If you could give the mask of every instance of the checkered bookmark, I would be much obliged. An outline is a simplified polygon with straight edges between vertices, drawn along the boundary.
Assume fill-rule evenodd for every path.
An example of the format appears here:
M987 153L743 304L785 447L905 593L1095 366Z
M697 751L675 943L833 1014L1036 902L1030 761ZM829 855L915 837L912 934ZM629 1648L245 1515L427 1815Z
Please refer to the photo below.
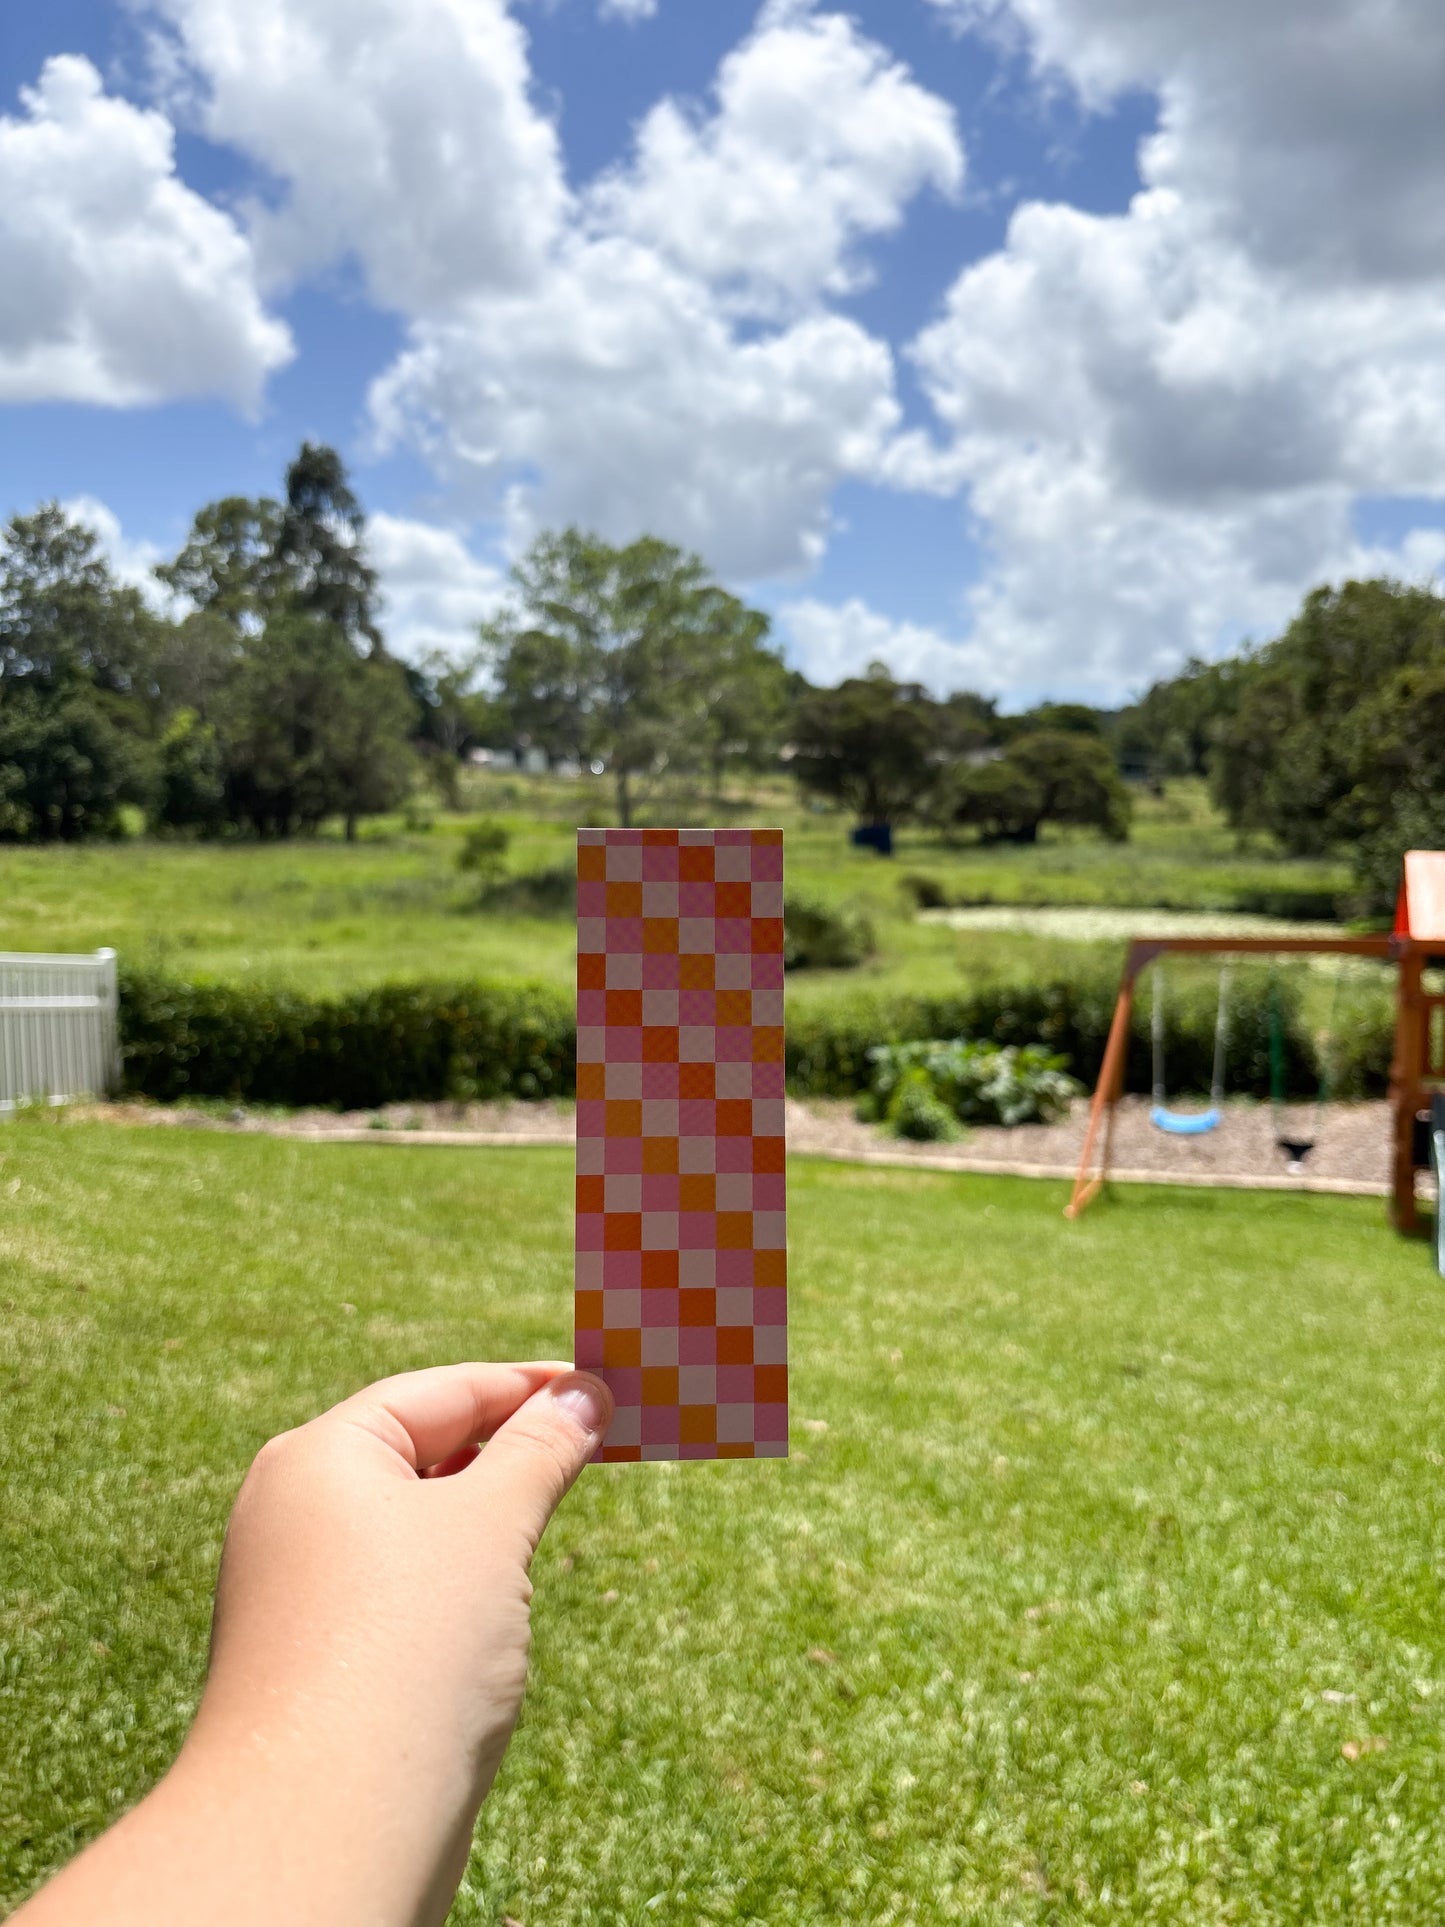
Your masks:
M783 850L781 830L580 830L578 834L578 985L575 1363L605 1377L618 1408L599 1458L611 1461L786 1457L788 1437L783 986Z

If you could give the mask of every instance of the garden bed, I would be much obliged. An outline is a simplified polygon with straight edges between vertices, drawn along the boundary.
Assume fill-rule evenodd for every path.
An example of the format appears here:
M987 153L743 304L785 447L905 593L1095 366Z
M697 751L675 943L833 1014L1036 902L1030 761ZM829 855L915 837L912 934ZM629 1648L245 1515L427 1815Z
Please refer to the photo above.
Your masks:
M369 1111L298 1110L293 1112L126 1103L86 1107L83 1115L119 1123L183 1126L305 1138L385 1141L394 1137L481 1143L572 1143L574 1110L564 1103L436 1103L396 1104ZM788 1139L793 1152L873 1161L880 1156L934 1166L953 1160L1010 1170L1074 1171L1081 1155L1089 1101L1077 1099L1066 1118L1052 1125L972 1128L954 1145L910 1144L856 1118L850 1102L818 1099L788 1102ZM1150 1125L1148 1099L1135 1096L1121 1101L1116 1121L1113 1167L1122 1172L1222 1181L1288 1177L1285 1159L1274 1143L1274 1118L1268 1104L1228 1103L1220 1130L1199 1138L1169 1137ZM1322 1107L1317 1148L1308 1160L1305 1178L1366 1184L1384 1189L1389 1178L1388 1107L1380 1102ZM1291 1107L1286 1117L1306 1135L1314 1122L1313 1106Z

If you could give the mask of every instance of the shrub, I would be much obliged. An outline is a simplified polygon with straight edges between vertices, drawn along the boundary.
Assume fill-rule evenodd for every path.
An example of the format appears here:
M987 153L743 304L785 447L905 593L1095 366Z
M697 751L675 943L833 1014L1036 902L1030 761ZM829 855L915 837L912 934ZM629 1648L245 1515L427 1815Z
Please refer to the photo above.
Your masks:
M1050 1122L1063 1114L1082 1087L1067 1073L1064 1059L1036 1045L1008 1046L957 1039L948 1042L933 1040L876 1046L869 1053L873 1096L883 1114L897 1129L900 1109L917 1110L919 1089L932 1097L948 1116L963 1122L1012 1126L1028 1122Z
M199 1096L269 1103L367 1108L404 1100L569 1096L575 1092L575 1016L571 996L538 986L417 984L387 985L324 998L257 984L198 984L127 970L122 976L120 1022L125 1084L130 1091L167 1102Z
M540 918L563 918L575 916L577 904L577 880L575 863L569 862L537 872L527 872L493 882L484 888L474 907L480 911L501 916Z
M850 1097L871 1084L870 1050L877 1044L953 1036L1013 1046L1036 1045L1066 1060L1073 1074L1089 1085L1097 1078L1117 996L1118 978L1092 967L1070 977L1034 982L995 981L953 995L881 997L863 995L788 1014L787 1065L791 1088L803 1095ZM1208 980L1171 979L1166 1068L1170 1095L1209 1092L1214 1054L1215 984ZM1233 979L1226 1089L1263 1098L1270 1094L1269 970L1240 968ZM1319 1081L1316 1051L1301 1016L1298 986L1290 976L1280 978L1287 1092L1292 1096L1311 1096ZM1147 1092L1152 1080L1148 983L1142 980L1131 1027L1127 1073L1128 1089Z
M916 911L935 910L949 908L949 900L945 886L938 878L922 873L909 873L900 879L900 887Z
M921 1142L942 1142L955 1140L961 1134L952 1112L934 1091L926 1071L916 1068L904 1074L899 1083L887 1111L887 1119L893 1133L901 1138Z
M873 955L877 946L874 931L868 916L853 905L834 906L811 897L793 895L786 899L784 907L784 965L786 970L822 968L834 969L855 967Z
M1325 1045L1328 1096L1345 1101L1382 1097L1387 1093L1397 1011L1393 997L1383 986L1352 986L1340 996Z
M165 1102L192 1097L369 1108L393 1101L481 1097L569 1097L575 1093L575 1010L571 994L551 987L502 984L398 984L321 997L267 985L191 983L128 968L122 972L120 1020L127 1087ZM874 1084L874 1047L935 1038L969 1038L1003 1046L1036 1046L1089 1083L1097 1076L1114 1004L1115 982L1097 973L1036 984L994 984L949 997L856 997L790 1013L786 1041L789 1086L800 1095L855 1096ZM1170 1094L1208 1091L1213 1053L1214 1001L1209 985L1179 985L1171 998L1168 1068ZM1242 974L1235 982L1228 1083L1231 1092L1269 1095L1268 971ZM1382 1089L1389 1058L1388 1006L1383 1015L1339 1022L1332 1064L1340 1096ZM1301 1021L1296 985L1282 978L1288 1094L1310 1097L1319 1079L1314 1049ZM1129 1086L1136 1091L1150 1087L1147 993L1136 1010L1130 1049Z
M498 882L504 873L506 856L511 844L511 833L506 826L491 820L485 820L470 827L464 837L456 859L458 869L464 873L479 876L484 886Z

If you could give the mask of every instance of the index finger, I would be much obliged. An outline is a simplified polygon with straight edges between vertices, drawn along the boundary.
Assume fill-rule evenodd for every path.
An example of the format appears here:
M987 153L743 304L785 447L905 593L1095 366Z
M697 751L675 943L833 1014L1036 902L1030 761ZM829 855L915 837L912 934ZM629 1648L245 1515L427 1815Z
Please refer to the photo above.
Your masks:
M378 1381L325 1413L316 1423L341 1422L359 1426L388 1446L416 1472L424 1471L465 1447L485 1440L551 1379L573 1370L566 1362L542 1361L509 1364L469 1363L421 1370Z

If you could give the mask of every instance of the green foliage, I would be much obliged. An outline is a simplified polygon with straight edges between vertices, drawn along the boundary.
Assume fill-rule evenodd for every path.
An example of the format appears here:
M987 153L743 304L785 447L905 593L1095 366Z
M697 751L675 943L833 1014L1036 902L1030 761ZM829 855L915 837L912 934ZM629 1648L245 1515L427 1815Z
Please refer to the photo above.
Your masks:
M1213 768L1218 740L1238 709L1240 685L1248 670L1249 656L1212 665L1192 657L1176 677L1154 684L1142 699L1115 717L1108 734L1121 768L1146 778L1157 787L1173 777L1207 777Z
M739 754L756 758L782 734L786 677L779 657L767 647L768 619L719 587L698 557L649 536L617 549L580 530L540 536L513 571L515 604L482 629L483 645L495 679L498 717L513 743L541 747L551 759L604 762L614 784L619 821L631 823L640 785L670 769L707 768L718 785L728 761Z
M500 1923L971 1923L985 1927L1272 1927L1330 1921L1418 1927L1445 1914L1445 1655L1436 1549L1445 1542L1438 1289L1423 1249L1390 1234L1379 1201L1132 1187L1070 1226L1063 1185L799 1161L790 1170L794 1462L738 1467L592 1467L561 1507L537 1555L528 1708L479 1824L452 1927ZM212 1591L225 1516L263 1440L385 1374L469 1356L564 1357L571 1337L571 1156L565 1151L326 1146L241 1135L54 1124L0 1132L3 1634L0 1680L0 1913L153 1786L175 1757L204 1678Z
M180 708L173 712L165 727L158 749L159 775L157 813L160 823L167 827L191 829L207 837L221 834L227 825L225 752L214 724L203 722L194 709Z
M335 626L355 648L367 643L374 654L382 651L382 641L377 622L377 578L366 552L364 511L350 487L343 462L334 448L305 441L286 475L286 499L275 535L274 564L286 586L286 598L291 607Z
M1328 1095L1345 1102L1381 1098L1387 1095L1397 1012L1393 989L1383 983L1346 981L1339 988L1322 1042L1327 1069Z
M864 677L847 679L835 689L810 689L800 699L793 718L794 771L805 792L843 804L864 823L893 826L919 813L936 779L936 767L942 749L938 707L920 685L897 683L882 664L873 664Z
M990 982L949 996L854 996L811 1008L789 1008L787 1062L790 1087L800 1094L849 1097L871 1086L874 1047L939 1038L964 1038L1019 1048L1034 1046L1064 1061L1073 1074L1090 1086L1097 1078L1117 996L1117 974L1082 969L1067 977L1020 982ZM1270 1094L1270 972L1245 968L1233 979L1226 1087L1229 1093L1264 1097ZM1217 989L1208 979L1171 983L1167 1061L1171 1093L1205 1093L1211 1088ZM1291 1096L1314 1096L1319 1074L1314 1041L1304 1020L1298 980L1280 976L1287 1087ZM1147 998L1136 1000L1127 1067L1129 1089L1148 1090L1153 1075Z
M364 1108L404 1099L572 1096L575 1090L575 1013L571 998L535 985L398 983L326 998L258 984L198 984L129 969L122 972L120 1022L125 1088L164 1102L189 1097L248 1099L264 1103Z
M803 969L844 969L858 966L876 953L876 936L871 922L865 912L855 905L830 903L816 896L793 893L786 897L784 907L784 966L787 971Z
M918 1142L948 1142L956 1140L961 1134L953 1112L937 1094L926 1068L919 1065L907 1069L896 1082L883 1114L892 1133L902 1139Z
M0 840L69 842L117 833L121 805L145 799L149 789L149 771L142 743L114 720L112 710L98 693L79 684L46 690L31 680L0 678Z
M493 918L511 917L537 919L575 918L577 903L577 879L575 862L567 862L541 870L524 872L493 882L484 889L476 907Z
M1445 837L1445 759L1439 731L1445 708L1445 599L1428 590L1372 580L1314 592L1285 634L1239 664L1233 712L1219 731L1212 772L1216 796L1236 827L1268 830L1290 852L1307 856L1349 847L1372 910L1386 913L1392 904L1401 854L1417 838L1436 848Z
M213 614L231 626L260 625L289 588L278 549L284 513L280 504L269 498L228 497L208 504L197 513L185 544L173 560L156 568L158 580L200 612Z
M0 535L0 687L22 685L58 697L81 686L135 702L137 717L141 713L140 690L153 659L159 625L136 590L117 583L94 532L72 521L54 501L30 516L15 515Z
M1007 1046L958 1038L950 1041L924 1040L875 1047L869 1052L871 1092L879 1113L897 1127L899 1105L906 1093L922 1087L941 1105L949 1116L965 1123L1013 1126L1026 1123L1051 1123L1064 1114L1082 1086L1067 1074L1067 1059L1035 1045Z
M504 825L492 819L485 819L468 827L456 857L457 868L465 874L474 875L486 886L498 881L505 872L507 855L512 839L511 831Z
M920 911L947 908L949 901L945 885L938 878L922 873L910 873L900 878L900 887L914 909Z
M1097 829L1113 842L1127 840L1131 813L1130 799L1107 746L1095 732L1071 726L1034 730L1010 738L1005 753L996 760L954 770L945 786L942 810L945 820L977 827L985 838L1036 843L1042 825L1050 823Z
M11 521L0 542L0 835L39 840L109 832L121 803L144 804L157 827L211 835L239 827L263 836L288 836L338 814L352 837L360 817L397 807L411 788L415 764L407 741L417 716L403 672L385 656L375 621L375 578L365 554L364 519L336 452L307 444L289 469L286 503L229 498L202 510L180 555L158 575L192 604L192 614L172 623L152 615L137 591L116 584L93 532L69 521L57 504Z

